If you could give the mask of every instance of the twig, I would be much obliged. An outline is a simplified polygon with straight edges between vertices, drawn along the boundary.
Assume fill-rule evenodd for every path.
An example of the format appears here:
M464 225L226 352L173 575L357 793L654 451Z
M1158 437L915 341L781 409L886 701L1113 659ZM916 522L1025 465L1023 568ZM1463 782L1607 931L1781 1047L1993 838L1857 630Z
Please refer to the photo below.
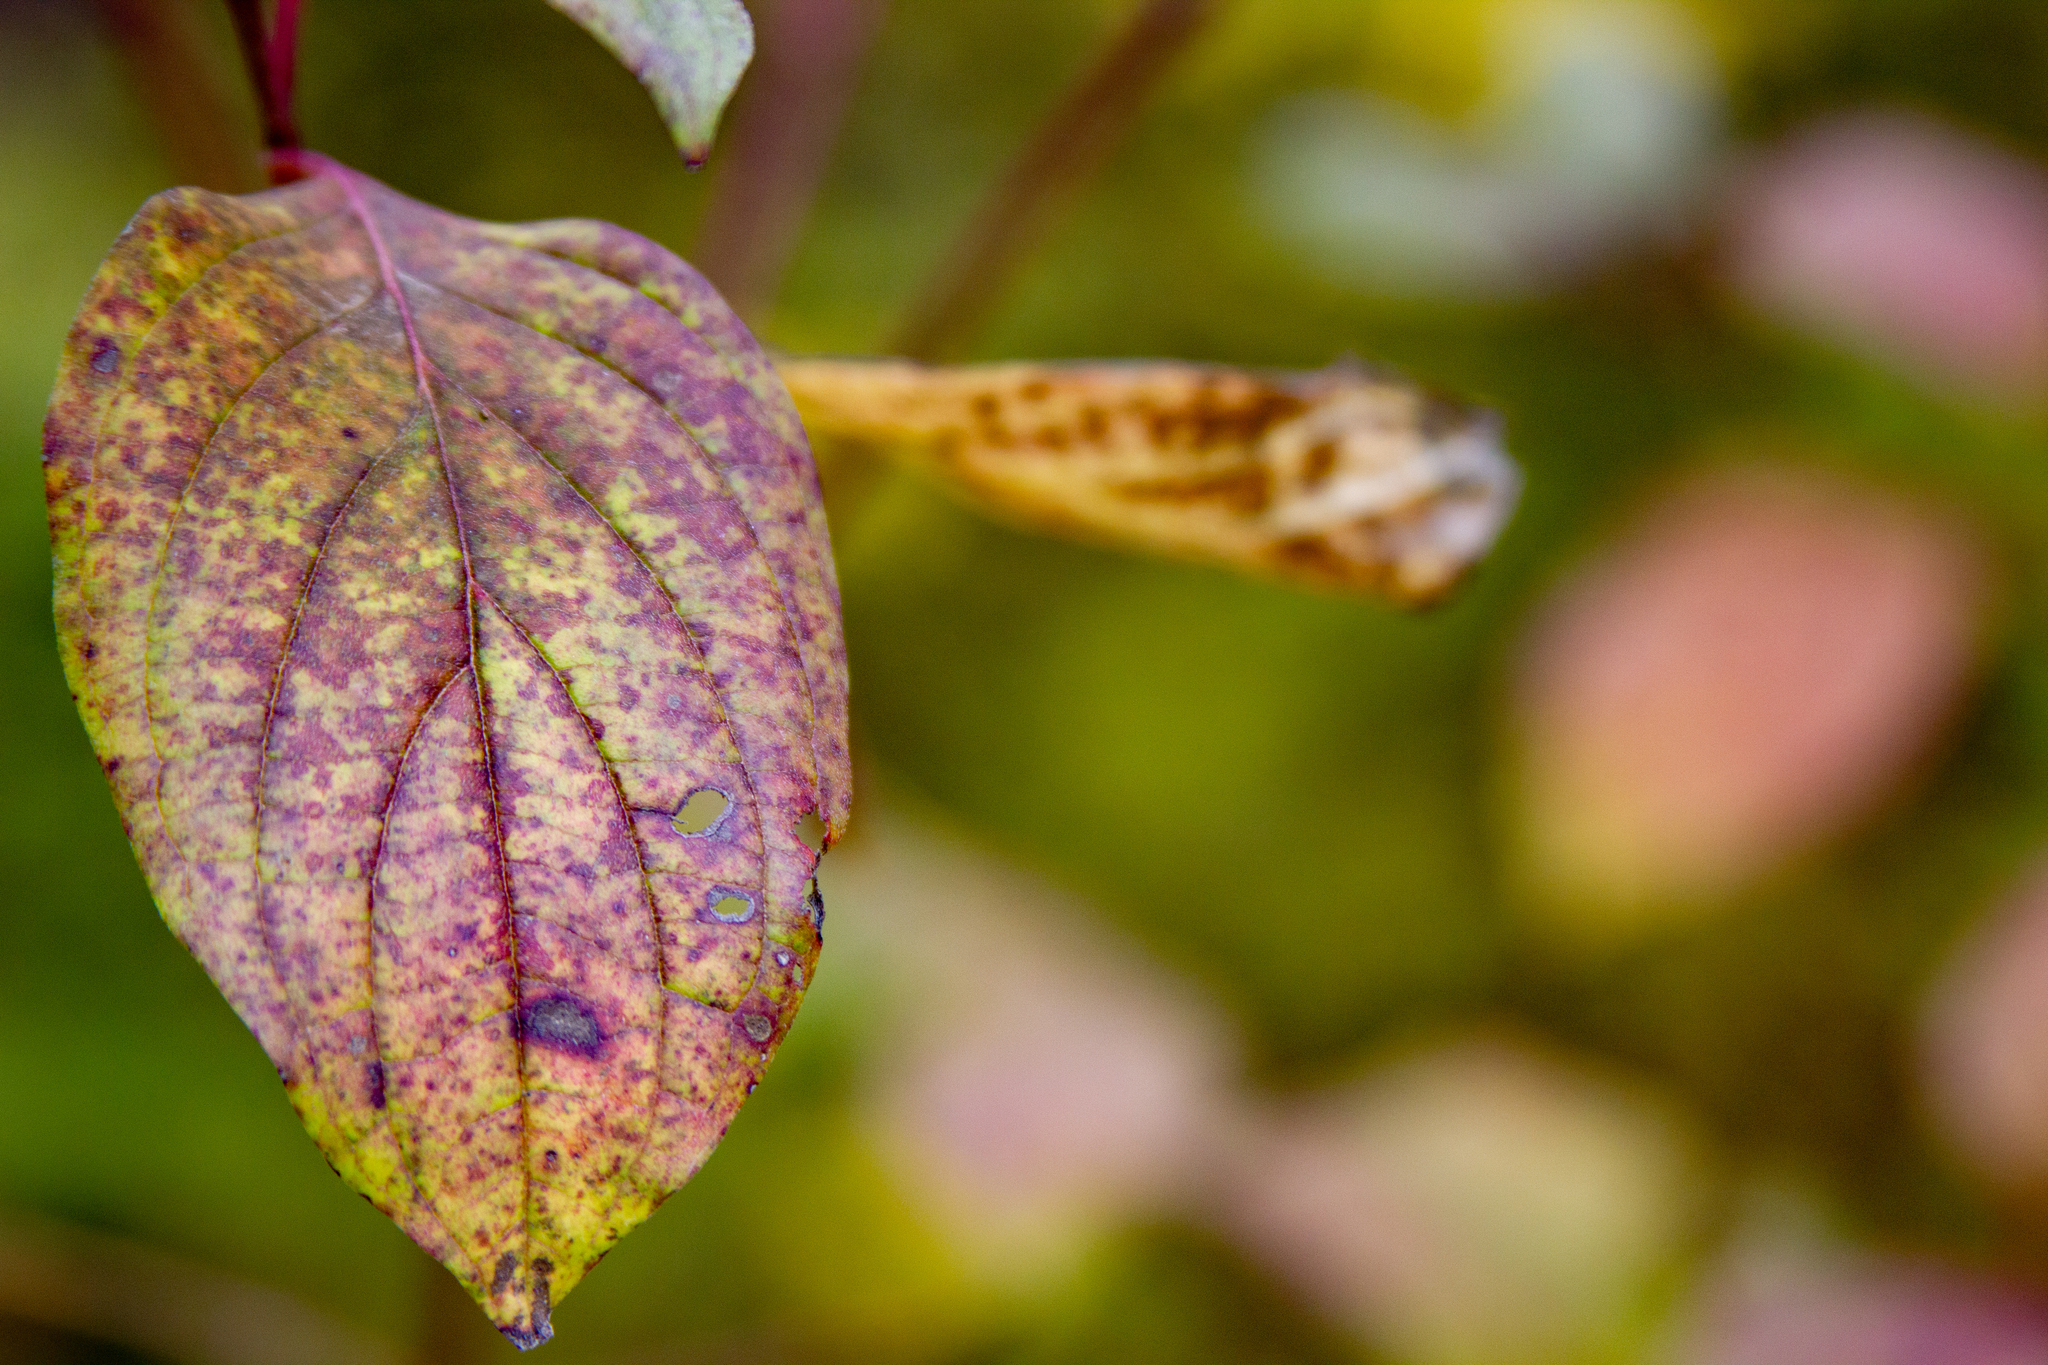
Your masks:
M30 1222L10 1214L0 1220L0 1319L12 1318L119 1345L183 1365L397 1365L399 1354L387 1343L327 1315L294 1296L122 1240L76 1228Z
M195 28L192 0L98 0L98 8L107 32L122 55L130 77L149 114L177 181L235 194L260 187L264 178L249 135L247 116L210 60L209 48Z
M978 211L907 316L893 349L902 356L925 360L947 359L972 331L1001 292L1030 246L1043 234L1064 200L1100 167L1130 128L1146 99L1176 57L1220 7L1220 0L1144 0L1143 6L1109 48L1055 107Z
M283 128L290 141L282 144L272 141L270 145L296 147L299 141L294 111L296 60L302 0L278 0L274 21L264 54L266 79L284 116Z
M761 12L758 57L741 90L723 139L709 203L691 257L742 316L750 319L771 304L813 201L855 85L859 69L884 9L884 0L779 0Z
M281 6L275 39L265 23L261 0L226 0L258 104L266 146L274 151L298 148L300 141L290 102L294 63L294 48L278 43L276 38L296 38L298 5L287 0Z

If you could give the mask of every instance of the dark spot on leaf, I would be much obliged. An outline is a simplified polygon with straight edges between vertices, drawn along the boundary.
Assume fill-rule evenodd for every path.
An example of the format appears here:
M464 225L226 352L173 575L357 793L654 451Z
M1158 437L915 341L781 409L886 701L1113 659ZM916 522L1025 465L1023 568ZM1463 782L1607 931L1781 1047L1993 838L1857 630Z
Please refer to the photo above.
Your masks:
M517 1258L515 1253L508 1251L502 1254L495 1266L490 1291L493 1296L502 1294L511 1282L517 1268Z
M96 340L90 362L91 368L96 372L103 375L114 373L119 364L119 348L110 338L102 337Z
M96 644L92 643L87 643L82 651L84 659L89 662L93 660L97 657L98 652Z
M586 1003L567 996L555 996L534 1002L525 1010L522 1033L527 1041L588 1057L595 1057L603 1047L603 1035L594 1011Z
M367 1066L369 1098L372 1108L382 1111L386 1106L386 1082L384 1066L380 1060L371 1062Z
M715 891L707 909L714 920L726 923L742 923L752 918L755 910L754 899L750 893L724 888Z
M812 878L808 884L804 900L805 907L809 911L815 927L822 931L825 915L825 907L816 878Z
M552 1330L544 1302L537 1299L532 1316L534 1326L530 1329L514 1325L501 1326L500 1332L509 1342L522 1351L532 1350L552 1339ZM544 1287L544 1282L536 1287Z
M711 832L724 818L731 804L726 794L715 788L705 787L692 792L674 814L672 824L678 833L687 836L699 835Z
M550 1149L544 1152L544 1165L551 1173L559 1168L559 1155L556 1150Z
M533 1261L533 1307L531 1317L531 1345L540 1345L552 1338L550 1279L553 1268L552 1262L544 1258ZM531 1346L521 1346L527 1350Z
M742 1026L748 1037L757 1043L765 1042L773 1032L773 1022L765 1015L756 1013L741 1015Z
M353 426L343 426L341 433L344 438L350 440L354 440L359 439L359 432Z

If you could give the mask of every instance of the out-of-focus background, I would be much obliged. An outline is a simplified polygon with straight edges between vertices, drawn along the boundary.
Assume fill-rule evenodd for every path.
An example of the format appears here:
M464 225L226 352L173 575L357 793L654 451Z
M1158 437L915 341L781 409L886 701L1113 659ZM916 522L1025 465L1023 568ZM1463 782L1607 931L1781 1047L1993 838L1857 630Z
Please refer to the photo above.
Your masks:
M708 1167L560 1307L551 1361L1524 1365L2023 1365L2048 1361L2048 6L2012 0L1221 0L959 337L967 358L1159 356L1305 368L1356 353L1498 408L1529 487L1496 555L1451 605L1420 616L1021 534L851 451L826 470L850 641L860 793L853 833L825 862L829 951L786 1049ZM0 0L0 1115L0 1362L462 1362L511 1358L445 1278L320 1162L252 1040L157 920L66 694L51 641L36 435L62 332L101 253L145 196L178 180L247 189L254 125L212 0ZM709 171L686 174L633 80L541 0L313 0L304 39L303 120L312 143L417 196L487 219L607 216L699 259L781 349L863 355L887 347L1002 169L1137 9L1136 0L759 0L762 55Z

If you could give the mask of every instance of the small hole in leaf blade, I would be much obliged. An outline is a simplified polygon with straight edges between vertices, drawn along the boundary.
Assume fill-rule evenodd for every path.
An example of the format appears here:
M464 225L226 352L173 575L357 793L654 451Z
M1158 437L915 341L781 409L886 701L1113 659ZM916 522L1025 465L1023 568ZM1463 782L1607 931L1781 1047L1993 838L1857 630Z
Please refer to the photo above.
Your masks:
M815 811L804 813L797 824L797 835L801 842L815 853L823 853L827 830L824 823Z
M702 834L708 831L723 818L730 805L729 799L718 789L706 787L693 792L676 811L671 823L677 832L686 836Z
M726 891L718 894L710 904L710 913L714 919L728 923L740 923L752 918L754 906L752 898L738 892Z

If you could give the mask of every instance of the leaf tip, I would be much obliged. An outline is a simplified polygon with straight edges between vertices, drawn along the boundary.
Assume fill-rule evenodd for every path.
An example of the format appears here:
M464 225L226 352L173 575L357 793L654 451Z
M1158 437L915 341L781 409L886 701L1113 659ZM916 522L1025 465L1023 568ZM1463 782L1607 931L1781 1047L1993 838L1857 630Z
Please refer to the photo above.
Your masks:
M543 1319L530 1329L514 1325L500 1326L499 1331L514 1346L523 1352L536 1348L552 1339L553 1331L550 1323Z

